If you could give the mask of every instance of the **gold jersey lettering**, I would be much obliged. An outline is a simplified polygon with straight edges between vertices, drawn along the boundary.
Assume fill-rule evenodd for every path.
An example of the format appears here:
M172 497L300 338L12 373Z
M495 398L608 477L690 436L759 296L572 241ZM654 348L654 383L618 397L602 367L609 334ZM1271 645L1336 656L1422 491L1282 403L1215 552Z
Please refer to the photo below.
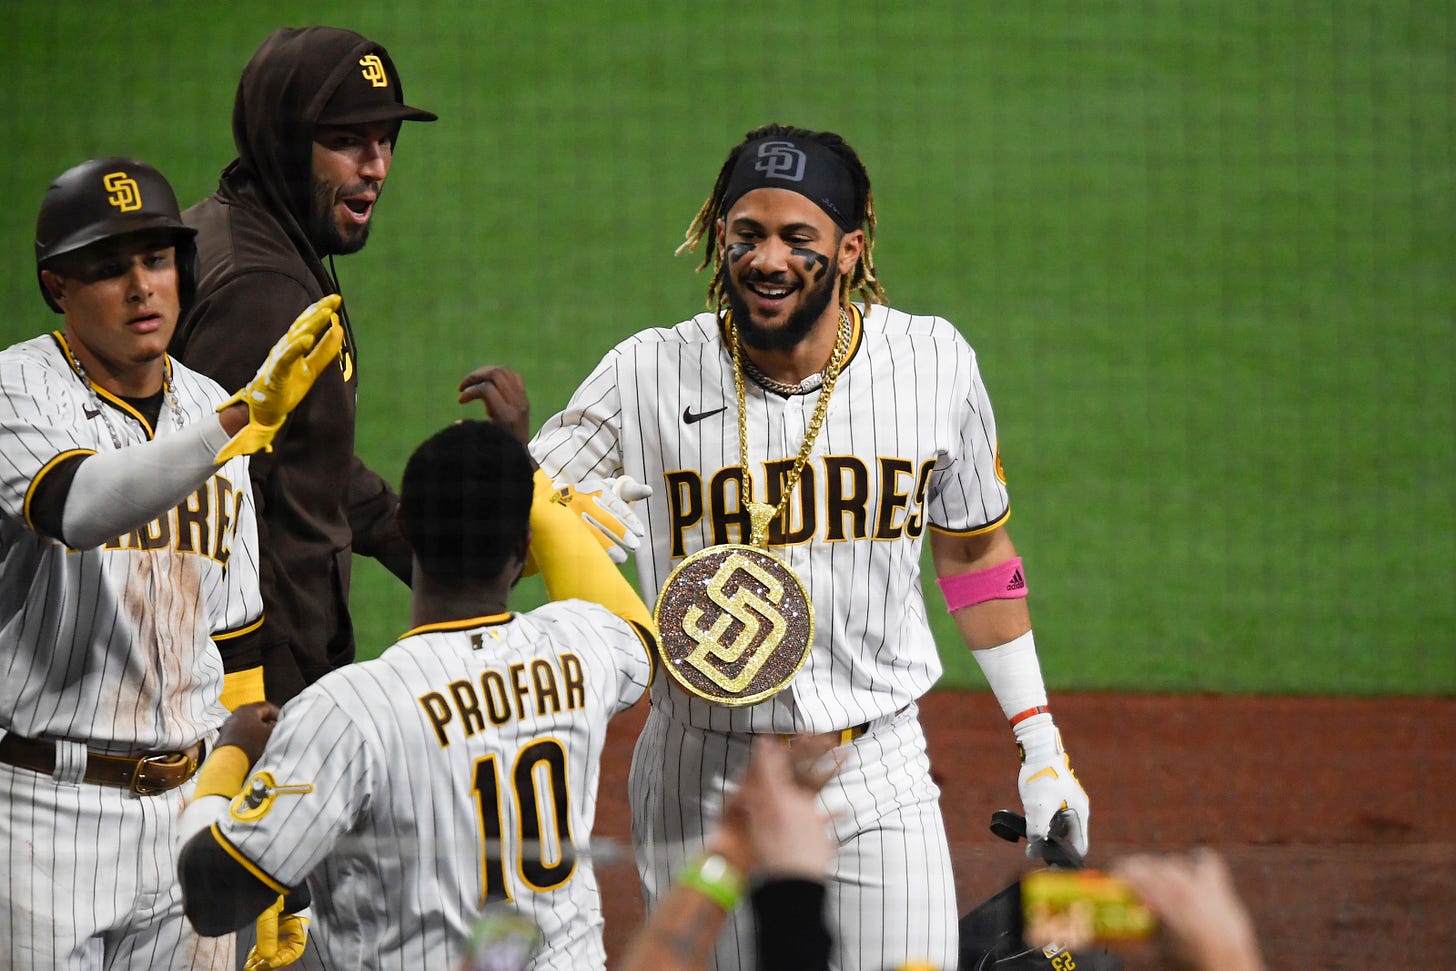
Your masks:
M805 465L798 484L783 513L772 520L766 539L769 547L793 546L815 541L839 542L865 540L891 541L922 536L925 525L925 506L937 458L914 460L889 456L877 457L873 463L852 455L829 455ZM680 470L664 474L672 559L682 559L692 549L691 534L700 529L708 546L749 542L750 518L745 505L742 468L726 466L706 478L694 472ZM768 505L775 505L782 495L783 479L793 460L763 462L762 473Z
M543 718L586 706L585 678L581 663L574 655L564 654L557 660L538 657L527 662L513 663L500 670L489 668L482 671L477 680L459 679L421 695L418 700L442 747L448 747L456 729L465 740L488 730L488 726L498 726L532 717Z
M200 486L169 512L122 535L104 543L104 549L156 551L169 549L178 553L202 556L214 560L223 566L227 565L236 531L237 513L243 497L227 478L215 474L209 482Z

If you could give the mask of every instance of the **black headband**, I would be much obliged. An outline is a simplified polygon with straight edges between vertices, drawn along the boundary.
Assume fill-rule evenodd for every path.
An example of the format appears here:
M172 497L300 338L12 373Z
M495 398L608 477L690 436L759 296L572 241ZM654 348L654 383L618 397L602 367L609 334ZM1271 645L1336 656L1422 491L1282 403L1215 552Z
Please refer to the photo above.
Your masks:
M857 206L854 180L846 161L832 150L810 138L767 137L747 143L740 153L727 185L721 215L726 217L729 208L745 194L759 188L782 188L801 194L817 205L846 233L858 229L861 221Z

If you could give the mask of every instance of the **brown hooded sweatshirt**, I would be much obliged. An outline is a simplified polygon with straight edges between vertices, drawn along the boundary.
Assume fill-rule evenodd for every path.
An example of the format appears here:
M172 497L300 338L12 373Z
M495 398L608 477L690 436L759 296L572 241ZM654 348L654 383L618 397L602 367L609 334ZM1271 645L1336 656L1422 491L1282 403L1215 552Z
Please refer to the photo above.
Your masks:
M340 288L306 235L313 137L316 120L343 79L367 52L379 54L402 104L395 68L381 46L351 31L326 26L275 30L248 63L237 88L232 129L239 156L222 171L218 191L183 213L185 222L198 230L198 285L195 303L178 328L169 351L227 388L241 388L251 379L276 341L306 305ZM348 610L351 552L374 557L408 583L412 557L394 516L398 499L388 484L354 455L359 353L344 304L346 342L337 364L323 373L273 441L273 451L252 455L251 472L258 517L265 622L251 649L227 659L229 672L263 665L267 698L280 705L324 674L355 659L355 643Z

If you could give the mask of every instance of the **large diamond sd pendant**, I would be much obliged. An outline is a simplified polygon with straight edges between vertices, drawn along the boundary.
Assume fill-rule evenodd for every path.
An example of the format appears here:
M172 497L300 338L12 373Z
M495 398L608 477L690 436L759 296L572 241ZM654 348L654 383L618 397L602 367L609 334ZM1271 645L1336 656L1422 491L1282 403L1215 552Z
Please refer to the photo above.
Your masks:
M785 688L806 662L814 638L813 608L802 582L783 560L757 545L725 544L709 547L687 557L669 575L658 596L653 616L659 631L659 648L666 671L684 690L712 702L728 706L744 706L760 702Z

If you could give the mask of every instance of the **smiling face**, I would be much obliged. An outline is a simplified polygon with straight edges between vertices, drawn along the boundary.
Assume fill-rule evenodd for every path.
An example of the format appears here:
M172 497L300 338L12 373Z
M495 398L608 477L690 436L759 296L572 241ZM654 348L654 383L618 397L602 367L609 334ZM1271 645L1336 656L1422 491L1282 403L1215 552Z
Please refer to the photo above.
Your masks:
M134 397L147 396L161 390L165 353L180 314L179 279L172 236L168 233L144 232L104 240L59 258L42 271L41 280L65 315L65 338L76 356L96 384L115 394Z
M840 276L852 269L863 245L863 232L842 233L826 213L806 197L787 189L759 188L740 197L720 221L718 232L726 294L743 342L750 348L768 351L792 351L822 325L832 332L838 326L838 284Z
M321 255L345 255L361 250L367 241L372 215L392 161L393 139L399 123L393 121L345 126L322 126L317 129L312 147L309 237Z

